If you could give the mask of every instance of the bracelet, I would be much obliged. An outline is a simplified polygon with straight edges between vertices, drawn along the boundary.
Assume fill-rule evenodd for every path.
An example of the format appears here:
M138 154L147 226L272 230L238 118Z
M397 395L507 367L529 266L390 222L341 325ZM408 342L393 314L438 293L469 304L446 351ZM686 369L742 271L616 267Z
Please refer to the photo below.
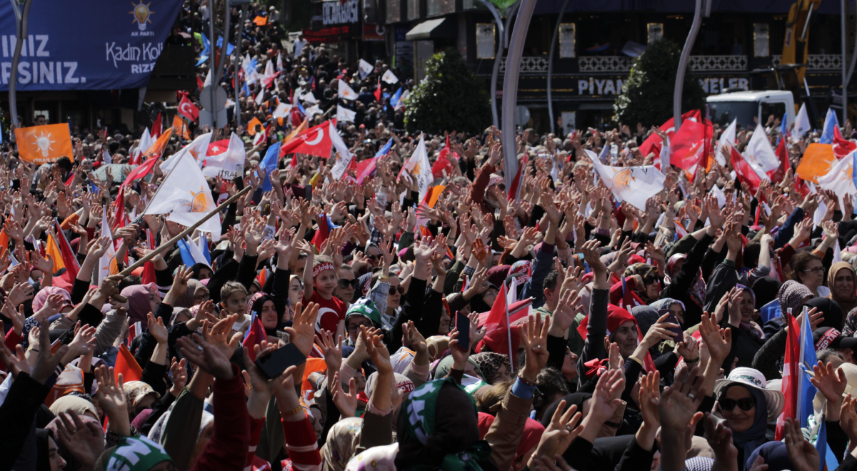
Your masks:
M534 382L532 382L523 377L522 374L518 374L518 380L527 385L531 387L537 387L537 384Z
M36 348L28 348L27 351L33 351L38 353L39 351L40 353L40 350Z
M303 410L303 406L300 405L285 413L281 414L283 418L290 417L297 414L298 413Z
M687 364L694 364L698 362L699 362L700 358L698 356L697 358L692 360L685 358L684 357L684 362Z

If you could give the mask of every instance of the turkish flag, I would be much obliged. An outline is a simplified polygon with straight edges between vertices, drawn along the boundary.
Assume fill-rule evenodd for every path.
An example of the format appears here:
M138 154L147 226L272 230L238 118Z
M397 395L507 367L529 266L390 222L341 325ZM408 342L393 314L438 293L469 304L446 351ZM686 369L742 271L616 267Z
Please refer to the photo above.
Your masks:
M834 131L833 150L834 154L837 159L842 159L855 150L857 150L857 144L852 141L844 139L839 130L839 126L835 126Z
M780 167L770 175L772 182L777 183L781 182L783 179L787 170L791 168L787 150L785 144L786 139L784 138L779 140L780 141L775 152L780 162Z
M735 148L730 146L731 152L730 158L732 166L735 171L739 181L746 182L749 186L752 192L756 193L761 183L761 179L758 175L744 158Z
M671 138L672 153L670 159L670 164L688 171L695 165L699 165L705 155L705 124L688 119L682 122L681 127Z
M318 156L324 158L329 158L332 147L332 142L328 131L330 128L330 122L326 121L319 125L309 129L298 135L293 139L282 146L279 156L283 156L293 153L299 153Z
M199 110L185 95L179 104L178 109L178 113L190 120L195 122L198 120Z
M657 134L653 133L640 145L639 149L644 158L653 152L657 157L659 155L662 147L662 138ZM671 118L659 127L664 132L671 138L675 132L674 125L674 118ZM682 120L687 120L700 121L700 114L699 110L692 110L682 115Z
M163 133L163 128L161 114L159 112L152 126L151 134L152 138L156 139Z
M213 142L209 144L206 156L213 156L221 154L227 151L230 143L230 139L225 139L219 141Z
M380 104L382 96L381 82L379 78L377 89L374 93L374 95L376 99Z
M150 173L153 168L155 164L157 164L159 159L158 156L153 156L142 164L134 168L128 175L122 185L122 186L126 186L130 185L134 181L143 178Z

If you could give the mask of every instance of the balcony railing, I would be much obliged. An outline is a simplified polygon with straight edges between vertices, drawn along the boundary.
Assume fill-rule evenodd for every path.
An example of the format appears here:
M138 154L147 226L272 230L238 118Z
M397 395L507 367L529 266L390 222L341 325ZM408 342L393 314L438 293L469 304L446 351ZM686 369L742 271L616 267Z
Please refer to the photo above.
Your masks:
M742 55L702 55L690 57L690 69L695 72L748 72L748 56ZM633 65L633 58L625 56L584 56L576 58L579 72L596 73L627 73ZM841 55L825 54L823 55L808 55L808 69L815 71L841 71ZM524 75L531 75L548 73L548 58L544 56L524 56L522 60L520 73ZM781 56L771 56L772 64L776 66L780 64ZM501 63L501 72L505 72L505 58ZM565 62L567 58L559 60Z

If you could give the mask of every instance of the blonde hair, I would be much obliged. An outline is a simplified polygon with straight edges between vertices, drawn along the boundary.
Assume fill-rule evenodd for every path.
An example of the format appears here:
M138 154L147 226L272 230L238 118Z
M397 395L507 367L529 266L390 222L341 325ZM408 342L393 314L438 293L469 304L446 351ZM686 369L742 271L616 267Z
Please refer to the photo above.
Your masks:
M222 286L220 291L221 297L221 302L226 302L229 298L232 295L239 292L247 296L248 292L244 285L238 282L231 281L226 283Z

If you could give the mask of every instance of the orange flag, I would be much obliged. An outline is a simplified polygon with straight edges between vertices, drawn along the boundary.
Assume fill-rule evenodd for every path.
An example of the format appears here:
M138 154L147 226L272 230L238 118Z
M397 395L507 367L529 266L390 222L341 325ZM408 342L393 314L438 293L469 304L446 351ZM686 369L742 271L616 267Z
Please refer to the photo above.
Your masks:
M424 199L423 203L429 207L433 209L437 202L439 197L447 186L441 185L430 187Z
M168 128L149 148L141 157L141 162L146 162L151 156L160 157L163 152L173 132L173 128Z
M122 344L119 348L114 369L115 378L118 382L118 375L123 374L123 381L126 383L130 381L140 381L142 377L142 369L136 361L132 353L128 349L126 345Z
M8 248L9 242L10 241L9 237L5 231L5 229L1 229L3 230L0 230L0 256L1 256L5 253Z
M804 180L810 181L817 183L818 178L827 174L832 166L836 161L833 150L832 145L826 144L813 143L808 145L806 150L796 170L796 175Z
M267 23L267 17L263 16L258 16L253 19L254 23L258 26L265 26Z
M254 136L257 132L257 126L262 127L262 123L261 122L258 118L254 117L252 120L247 123L246 129L248 133L250 136Z
M51 256L53 263L53 267L52 272L57 273L61 269L65 268L65 265L63 261L62 252L56 240L52 237L49 233L45 247L45 254Z
M73 160L73 150L68 123L57 124L14 129L20 157L24 160L31 163L41 164L53 162L64 156Z
M322 358L307 358L302 379L303 379L301 386L301 395L303 398L306 391L315 389L315 385L310 384L308 378L312 372L325 372L327 369L326 361Z
M176 115L174 118L172 125L172 131L174 135L179 136L183 139L189 140L191 139L188 131L187 126L185 126L184 121L180 116Z

